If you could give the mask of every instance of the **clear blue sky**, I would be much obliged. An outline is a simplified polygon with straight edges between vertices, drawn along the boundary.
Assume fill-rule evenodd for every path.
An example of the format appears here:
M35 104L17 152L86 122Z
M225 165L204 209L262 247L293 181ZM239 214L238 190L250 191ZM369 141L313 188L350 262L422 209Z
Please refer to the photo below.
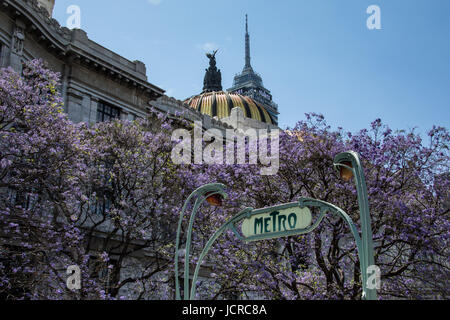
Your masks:
M234 75L242 70L244 63L244 29L245 13L249 14L252 56L252 66L263 78L264 84L272 93L280 108L280 127L292 126L308 112L322 113L333 127L340 127L353 132L368 127L373 120L380 118L393 129L409 129L417 126L422 133L436 124L449 128L450 107L450 0L283 0L272 1L252 0L94 0L56 0L54 16L62 25L66 25L68 5L76 4L81 8L81 25L91 39L131 60L140 60L147 64L148 81L168 91L169 95L181 100L201 92L205 68L209 65L203 52L218 47L217 63L222 72L224 90L231 87ZM367 7L374 4L381 8L382 30L367 30Z

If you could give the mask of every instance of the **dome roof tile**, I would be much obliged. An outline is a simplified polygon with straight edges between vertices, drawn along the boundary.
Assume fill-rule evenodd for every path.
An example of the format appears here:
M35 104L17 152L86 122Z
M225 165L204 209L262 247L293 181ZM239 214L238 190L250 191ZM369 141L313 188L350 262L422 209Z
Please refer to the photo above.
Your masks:
M205 92L199 95L191 97L185 101L190 107L204 114L206 114L212 117L224 118L229 117L233 108L239 107L243 110L245 117L254 119L265 123L272 124L274 123L270 115L262 104L247 96L223 91L215 91L213 92Z

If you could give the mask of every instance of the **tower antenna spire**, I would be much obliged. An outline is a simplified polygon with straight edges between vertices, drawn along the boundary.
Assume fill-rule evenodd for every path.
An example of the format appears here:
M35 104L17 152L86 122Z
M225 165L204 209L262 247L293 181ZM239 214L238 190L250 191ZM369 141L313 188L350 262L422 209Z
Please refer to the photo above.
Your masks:
M253 68L251 66L250 47L250 37L248 31L248 16L246 13L246 26L245 45L245 64L244 71L245 69L249 69Z
M246 34L248 34L248 16L246 13Z

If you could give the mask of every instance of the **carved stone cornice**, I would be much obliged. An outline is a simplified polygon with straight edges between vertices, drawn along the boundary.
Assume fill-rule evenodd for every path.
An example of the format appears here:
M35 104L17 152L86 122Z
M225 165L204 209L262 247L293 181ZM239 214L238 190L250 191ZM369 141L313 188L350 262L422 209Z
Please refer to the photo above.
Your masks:
M38 42L46 46L48 50L58 57L62 57L64 60L73 59L73 62L81 64L89 68L105 74L105 75L125 84L137 88L142 93L148 95L151 100L158 98L164 94L164 90L148 82L145 72L145 65L139 61L130 61L96 43L88 38L86 32L80 29L75 29L71 30L65 27L62 27L56 19L50 17L48 11L44 8L39 6L37 0L0 0L0 10L6 12L15 19L18 18L26 24L26 32L36 37Z

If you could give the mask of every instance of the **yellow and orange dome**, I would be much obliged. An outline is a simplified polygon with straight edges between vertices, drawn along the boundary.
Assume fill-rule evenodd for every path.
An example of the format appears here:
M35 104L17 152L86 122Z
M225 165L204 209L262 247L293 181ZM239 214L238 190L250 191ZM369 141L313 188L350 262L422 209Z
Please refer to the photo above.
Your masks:
M185 101L190 107L199 111L203 114L206 114L212 117L218 117L219 119L229 117L233 108L239 107L243 110L245 117L254 119L265 123L272 124L274 123L271 117L263 105L249 97L239 94L222 91L215 91L213 92L206 92L190 98Z

